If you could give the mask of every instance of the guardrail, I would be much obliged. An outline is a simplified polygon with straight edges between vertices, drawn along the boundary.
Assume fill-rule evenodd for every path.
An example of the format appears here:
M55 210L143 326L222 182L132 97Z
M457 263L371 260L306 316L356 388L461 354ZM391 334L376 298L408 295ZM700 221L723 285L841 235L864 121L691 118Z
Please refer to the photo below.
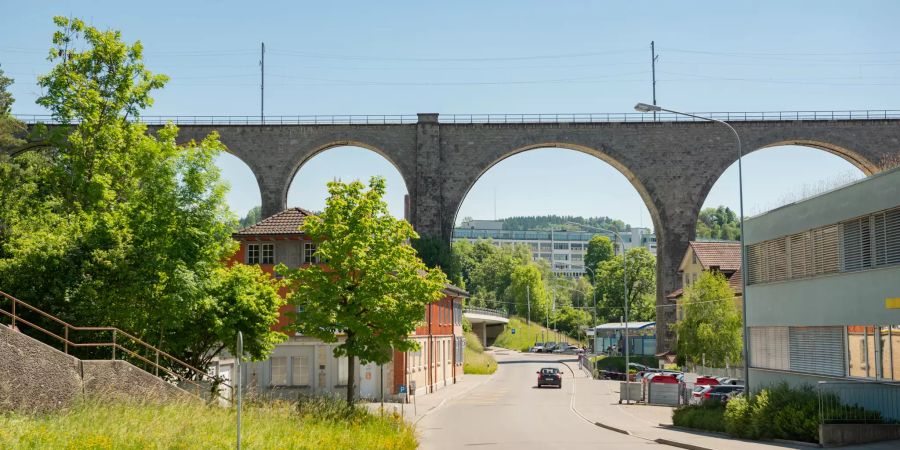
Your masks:
M142 115L136 120L151 125L163 125L170 122L177 125L388 125L417 123L418 115L401 114L397 115L296 115L264 116L184 115ZM550 113L522 114L447 114L438 116L438 122L448 124L513 124L536 123L615 123L658 122L701 122L705 120L672 113L660 112L655 114L649 113ZM732 122L761 121L812 121L900 119L900 110L839 110L835 111L765 111L743 112L697 112L692 114L708 118ZM50 115L16 114L15 117L27 123L59 124L57 120Z
M20 325L25 325L61 343L65 354L70 354L70 350L86 348L110 348L110 360L127 360L132 357L130 362L155 375L172 381L189 392L204 400L212 399L202 393L208 392L217 398L230 402L231 398L223 396L220 387L233 394L231 386L220 379L190 365L126 332L114 327L82 327L72 325L48 313L30 305L0 290L0 313L11 320L10 327L18 332ZM90 341L80 342L74 340L72 333L93 333L95 339L97 334L108 334L112 340L95 342ZM48 330L50 326L63 327L62 333ZM27 319L22 315L24 311L37 318ZM46 322L45 326L35 324L40 320ZM9 310L4 306L7 302L11 305ZM96 358L96 354L90 356Z
M835 382L819 381L816 386L819 402L819 418L821 424L853 423L897 423L900 419L900 384L873 382Z
M480 307L464 307L464 313L468 313L488 315L496 316L506 318L508 318L508 314L506 311L486 308Z

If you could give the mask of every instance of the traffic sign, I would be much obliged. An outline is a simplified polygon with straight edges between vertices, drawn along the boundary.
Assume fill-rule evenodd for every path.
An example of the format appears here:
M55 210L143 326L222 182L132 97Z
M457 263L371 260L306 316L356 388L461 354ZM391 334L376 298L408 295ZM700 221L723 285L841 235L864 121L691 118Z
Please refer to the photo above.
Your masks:
M406 385L400 385L399 388L399 393L401 394L405 394L407 390Z

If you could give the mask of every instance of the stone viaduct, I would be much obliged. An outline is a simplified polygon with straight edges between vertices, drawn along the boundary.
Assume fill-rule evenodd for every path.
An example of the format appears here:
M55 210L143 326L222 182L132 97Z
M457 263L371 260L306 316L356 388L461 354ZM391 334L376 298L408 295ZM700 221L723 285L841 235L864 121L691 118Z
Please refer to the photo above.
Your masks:
M263 218L285 208L289 186L300 167L318 153L335 146L358 146L377 152L395 165L405 181L409 195L408 218L421 235L439 236L449 243L459 207L480 176L504 158L535 148L562 148L584 152L605 161L623 173L643 199L651 215L658 240L657 290L659 351L667 350L672 334L667 324L674 322L674 308L667 306L665 295L681 285L677 270L689 240L694 238L698 214L711 187L737 158L733 135L722 125L708 122L663 122L449 123L440 122L438 114L419 114L416 123L384 124L294 125L181 125L180 139L200 139L212 131L218 131L225 146L253 170L261 192ZM741 137L745 153L776 145L800 145L812 147L838 155L868 174L877 173L883 160L900 155L900 118L869 120L765 120L731 121ZM797 165L797 173L812 169Z

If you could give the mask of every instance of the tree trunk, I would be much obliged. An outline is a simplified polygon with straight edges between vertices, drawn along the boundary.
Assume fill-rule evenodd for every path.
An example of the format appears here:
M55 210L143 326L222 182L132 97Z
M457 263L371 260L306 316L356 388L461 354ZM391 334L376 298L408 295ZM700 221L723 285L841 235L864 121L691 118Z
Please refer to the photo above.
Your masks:
M354 367L355 357L349 354L347 359L348 363L347 396L347 401L349 407L353 404L354 396L354 386L355 378Z

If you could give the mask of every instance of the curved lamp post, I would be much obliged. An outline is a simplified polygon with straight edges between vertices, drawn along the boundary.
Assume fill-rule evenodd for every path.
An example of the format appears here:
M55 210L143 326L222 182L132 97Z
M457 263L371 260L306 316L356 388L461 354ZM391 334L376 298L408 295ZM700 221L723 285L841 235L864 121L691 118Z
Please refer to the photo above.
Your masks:
M745 245L743 198L742 179L742 147L740 137L738 133L731 125L724 121L720 120L677 111L643 103L637 103L634 108L637 112L657 112L662 111L694 118L706 121L718 123L725 126L733 133L736 140L738 157L739 201L740 234L741 274L743 342L744 376L744 381L748 395L750 395L749 372L749 340L747 324L747 292L746 288L747 276L746 252Z

